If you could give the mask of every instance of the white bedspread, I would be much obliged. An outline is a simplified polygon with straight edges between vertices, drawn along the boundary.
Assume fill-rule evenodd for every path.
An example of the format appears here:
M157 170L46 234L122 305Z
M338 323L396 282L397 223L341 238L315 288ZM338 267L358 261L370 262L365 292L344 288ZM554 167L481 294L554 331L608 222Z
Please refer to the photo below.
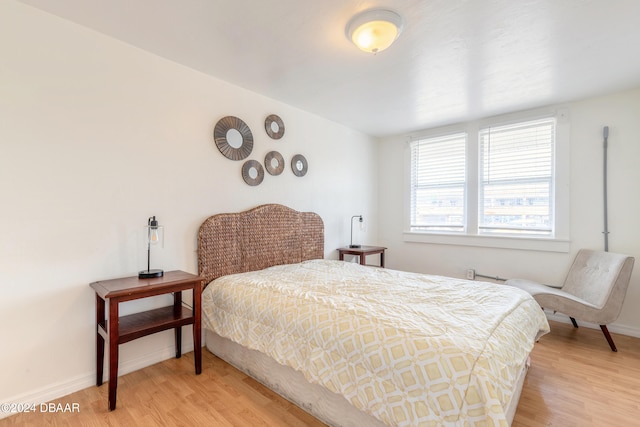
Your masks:
M548 323L538 304L526 293L518 289L495 284L366 267L341 261L313 260L298 264L278 266L259 271L222 277L212 282L203 293L203 322L205 327L246 347L263 352L282 364L303 372L308 381L320 384L332 391L341 394L354 406L393 426L420 426L507 425L505 414L517 377L531 350L537 336L548 331Z

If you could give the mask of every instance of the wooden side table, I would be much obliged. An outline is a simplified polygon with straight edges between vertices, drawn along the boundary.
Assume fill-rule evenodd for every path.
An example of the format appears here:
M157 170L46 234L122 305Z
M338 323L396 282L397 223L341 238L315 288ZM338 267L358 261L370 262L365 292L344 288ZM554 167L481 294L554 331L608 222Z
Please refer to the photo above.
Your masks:
M364 245L359 248L355 248L345 247L338 249L339 253L339 260L344 261L344 254L359 256L359 260L361 265L366 265L365 259L367 255L380 254L380 267L385 268L384 258L384 254L387 247L371 246L364 246Z
M96 282L89 284L96 291L96 341L97 387L103 384L103 378L105 341L109 340L109 393L108 402L109 410L115 410L118 372L119 345L154 333L175 328L176 359L181 357L181 327L193 323L193 333L195 368L195 374L201 374L201 297L203 278L183 271L170 271L159 277L140 279L136 276ZM132 300L165 294L174 292L174 301L173 305L130 315L119 317L119 303ZM182 290L193 290L193 310L182 306ZM109 320L105 321L105 303L109 299Z

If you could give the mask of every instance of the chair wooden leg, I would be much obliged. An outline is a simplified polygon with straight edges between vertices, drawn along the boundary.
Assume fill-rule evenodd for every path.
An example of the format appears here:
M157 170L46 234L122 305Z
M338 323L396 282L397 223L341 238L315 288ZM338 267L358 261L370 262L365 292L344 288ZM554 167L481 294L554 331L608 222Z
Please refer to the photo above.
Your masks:
M570 319L574 327L574 328L578 328L578 325L575 319L576 318L570 317Z
M606 325L600 325L600 327L608 342L612 351L617 353L617 349L611 336Z

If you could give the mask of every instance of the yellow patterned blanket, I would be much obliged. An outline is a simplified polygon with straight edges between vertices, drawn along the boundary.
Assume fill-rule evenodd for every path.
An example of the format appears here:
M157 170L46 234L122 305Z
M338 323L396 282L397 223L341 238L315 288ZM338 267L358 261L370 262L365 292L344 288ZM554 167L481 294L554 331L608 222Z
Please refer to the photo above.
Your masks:
M306 378L344 396L351 404L392 426L506 426L505 410L509 403L517 378L537 336L548 331L548 323L538 304L526 293L518 289L501 285L362 266L354 263L326 260L314 260L297 264L277 266L260 271L224 276L213 281L203 293L203 321L205 327L246 347L265 353L280 363L302 372Z

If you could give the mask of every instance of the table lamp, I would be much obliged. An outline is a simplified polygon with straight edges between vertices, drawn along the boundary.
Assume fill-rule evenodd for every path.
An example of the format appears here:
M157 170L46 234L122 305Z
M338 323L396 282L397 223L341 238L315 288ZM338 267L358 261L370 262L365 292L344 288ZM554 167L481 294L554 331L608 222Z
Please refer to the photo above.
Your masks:
M158 246L163 247L164 239L163 227L159 226L155 216L153 216L148 219L148 223L146 227L147 255L147 269L139 272L138 278L143 278L162 277L164 273L162 269L150 269L150 254L151 246Z

